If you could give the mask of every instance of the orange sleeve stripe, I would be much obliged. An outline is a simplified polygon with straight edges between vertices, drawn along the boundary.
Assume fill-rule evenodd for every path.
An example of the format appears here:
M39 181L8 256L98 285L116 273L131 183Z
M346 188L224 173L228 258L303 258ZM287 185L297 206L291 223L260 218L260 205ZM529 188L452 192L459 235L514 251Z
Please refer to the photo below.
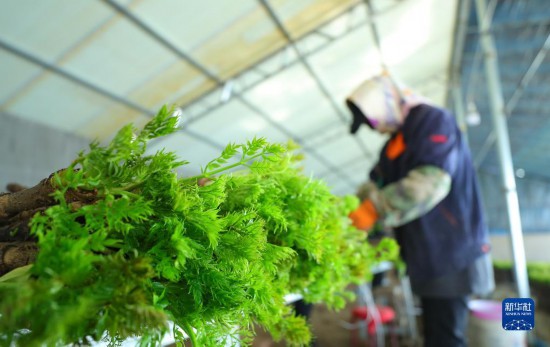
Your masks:
M393 160L400 156L405 150L406 149L406 145L404 139L403 134L400 132L389 142L387 147L386 148L386 156L391 160Z

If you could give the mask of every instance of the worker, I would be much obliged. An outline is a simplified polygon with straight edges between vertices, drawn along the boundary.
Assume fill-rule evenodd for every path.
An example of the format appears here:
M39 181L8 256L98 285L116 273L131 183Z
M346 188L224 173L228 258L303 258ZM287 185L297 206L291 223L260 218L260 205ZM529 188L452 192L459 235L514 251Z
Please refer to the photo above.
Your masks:
M378 160L361 192L363 199L358 209L351 213L350 217L355 226L361 229L370 230L376 221L384 227L392 227L410 278L413 292L420 297L424 330L424 346L450 347L467 346L466 331L468 313L467 300L471 294L485 296L495 288L489 249L488 232L484 220L478 185L469 150L453 116L446 110L435 106L421 97L400 86L387 73L372 78L363 83L347 98L346 103L353 117L351 133L355 134L362 124L390 137L382 149Z

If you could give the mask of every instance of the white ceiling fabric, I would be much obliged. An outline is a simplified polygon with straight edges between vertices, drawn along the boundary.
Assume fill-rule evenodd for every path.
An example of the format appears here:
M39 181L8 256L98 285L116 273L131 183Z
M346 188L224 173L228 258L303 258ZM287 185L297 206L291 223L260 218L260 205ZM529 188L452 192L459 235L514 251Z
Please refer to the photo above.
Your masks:
M229 142L243 142L256 136L266 137L269 141L286 142L290 137L304 146L304 173L326 180L336 194L350 194L366 178L384 138L365 128L355 138L348 134L349 116L343 101L353 88L365 79L380 71L380 58L368 22L366 9L362 1L308 0L279 0L270 2L276 15L288 31L308 66L304 65L260 3L254 0L217 0L199 1L151 0L61 1L4 0L0 6L0 104L1 110L15 116L89 138L107 139L127 121L140 126L164 104L175 104L183 110L184 124L192 135L183 131L155 144L151 151L163 147L177 152L180 158L191 162L181 174L195 174ZM384 61L398 78L439 104L443 104L446 95L455 21L456 1L424 0L373 0L376 11L375 23L380 34ZM169 43L170 47L141 28L124 13L116 9L118 5ZM40 63L61 69L74 79L43 68ZM328 91L332 100L323 95L322 87Z

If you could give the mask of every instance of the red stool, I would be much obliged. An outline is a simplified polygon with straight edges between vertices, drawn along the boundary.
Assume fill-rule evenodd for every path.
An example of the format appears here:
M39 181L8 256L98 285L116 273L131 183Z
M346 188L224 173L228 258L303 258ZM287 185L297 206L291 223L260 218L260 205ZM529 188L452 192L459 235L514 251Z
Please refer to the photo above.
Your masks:
M361 306L357 307L352 310L352 316L351 320L353 324L359 321L365 321L367 328L368 338L371 346L376 346L376 335L378 327L377 324L386 325L392 323L395 319L396 315L394 310L390 307L376 305L376 309L378 313L379 321L374 316L372 313L373 308L369 308L366 306ZM358 346L359 344L358 329L355 329L352 334L352 346ZM392 338L392 345L397 342Z

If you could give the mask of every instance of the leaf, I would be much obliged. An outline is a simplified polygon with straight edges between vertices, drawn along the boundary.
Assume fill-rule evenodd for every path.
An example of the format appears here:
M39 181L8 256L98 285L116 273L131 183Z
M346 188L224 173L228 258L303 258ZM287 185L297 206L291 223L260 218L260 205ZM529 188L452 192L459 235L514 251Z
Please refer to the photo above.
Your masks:
M26 265L15 269L7 273L0 277L0 282L16 282L26 280L29 278L30 274L30 269L32 268L32 264L28 265Z

